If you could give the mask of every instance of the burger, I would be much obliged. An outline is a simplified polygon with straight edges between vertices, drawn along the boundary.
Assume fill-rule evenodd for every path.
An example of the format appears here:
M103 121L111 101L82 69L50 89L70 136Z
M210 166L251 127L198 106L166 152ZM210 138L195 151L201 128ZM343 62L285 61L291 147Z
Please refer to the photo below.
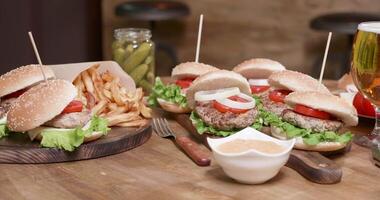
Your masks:
M188 105L193 111L190 116L192 122L199 134L204 134L204 133L221 136L228 136L244 128L251 126L254 122L257 114L257 110L255 106L255 100L251 96L251 90L248 82L244 77L237 73L231 71L219 70L218 71L210 72L203 75L196 79L189 88L186 95Z
M71 83L64 80L48 80L35 86L23 93L11 107L7 115L7 124L10 131L14 132L27 133L32 141L36 139L41 141L40 143L42 147L56 148L65 150L72 151L84 142L92 141L99 138L107 133L108 129L106 120L96 116L92 116L90 110L86 108L82 102L76 99L77 95L77 88Z
M272 116L271 123L271 131L273 136L282 139L296 138L296 143L295 148L303 150L320 151L318 152L333 151L344 148L352 139L352 134L349 132L342 133L341 129L345 126L355 126L358 122L357 112L353 106L345 100L331 94L318 92L293 92L285 97L285 102L289 107L289 109L284 110L280 117Z
M289 107L284 103L284 98L289 94L293 92L306 91L318 91L322 93L330 94L330 92L324 85L320 83L315 79L307 75L296 71L284 70L285 71L276 72L272 73L268 78L268 82L271 88L267 91L259 95L260 98L263 105L264 110L268 111L277 115L281 115L284 110Z
M19 96L32 87L38 84L44 80L43 74L41 72L41 67L38 65L26 65L28 66L23 66L6 73L0 76L0 100L1 98L0 105L0 138L6 136L8 132L6 125L6 117L9 110L12 104L16 101ZM44 72L47 79L51 79L55 78L54 72L47 66L41 66Z
M166 85L157 77L151 93L148 100L149 105L154 106L160 106L165 110L169 112L178 113L187 113L191 111L187 105L187 103L185 95L187 90L191 85L194 80L201 75L210 72L220 70L217 68L203 63L189 62L178 64L172 71L172 78L176 79L175 84L170 84Z
M238 73L247 78L250 85L252 94L259 94L268 90L269 88L268 78L272 73L285 70L285 67L280 63L276 61L270 59L260 58L256 58L248 60L247 60L238 65L233 68L233 71Z

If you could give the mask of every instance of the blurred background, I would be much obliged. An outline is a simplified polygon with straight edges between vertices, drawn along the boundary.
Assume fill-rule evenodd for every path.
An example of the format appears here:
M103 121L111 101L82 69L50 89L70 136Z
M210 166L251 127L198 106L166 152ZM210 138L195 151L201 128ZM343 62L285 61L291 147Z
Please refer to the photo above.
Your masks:
M199 15L204 14L203 34L200 55L201 62L228 69L245 60L255 57L263 57L277 60L290 69L300 71L318 77L320 66L329 30L333 32L333 36L325 74L327 78L337 79L349 69L349 57L352 38L357 22L377 19L380 8L380 2L376 0L320 0L316 1L296 0L271 1L265 0L209 0L193 1L189 0L171 1L155 1L154 6L127 4L132 1L118 0L1 0L0 5L0 45L0 72L2 73L19 66L37 62L27 35L28 30L32 30L44 64L55 64L112 59L113 29L125 27L143 27L153 29L153 40L161 50L156 50L156 74L161 75L169 75L176 62L194 61Z

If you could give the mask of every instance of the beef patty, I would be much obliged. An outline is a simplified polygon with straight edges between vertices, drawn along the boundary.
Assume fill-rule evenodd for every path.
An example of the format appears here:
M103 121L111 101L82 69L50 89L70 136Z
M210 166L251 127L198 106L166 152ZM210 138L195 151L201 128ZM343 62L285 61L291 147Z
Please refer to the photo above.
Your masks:
M91 117L91 115L89 111L83 111L81 112L77 112L61 114L57 116L51 120L45 123L46 126L49 126L59 128L75 128L79 126L80 127L84 126L90 119Z
M244 113L236 114L237 113L227 112L224 113L220 112L213 107L212 102L203 103L205 102L200 103L198 102L195 108L195 111L199 116L207 125L211 126L220 130L226 130L239 129L247 127L251 125L252 125L255 120L257 114L257 110L256 109L252 109Z
M18 98L9 98L11 99L7 99L3 101L1 101L0 106L0 118L6 117L5 116L9 110L12 105L13 104L14 104L17 99Z
M343 123L339 121L333 120L326 120L307 116L299 114L293 111L293 110L288 109L283 111L282 116L283 120L288 122L299 127L307 129L310 129L315 132L336 131L338 131L343 125Z
M275 102L269 99L269 92L272 90L269 90L259 95L260 98L264 109L279 116L281 115L283 111L290 108L287 104L279 102Z

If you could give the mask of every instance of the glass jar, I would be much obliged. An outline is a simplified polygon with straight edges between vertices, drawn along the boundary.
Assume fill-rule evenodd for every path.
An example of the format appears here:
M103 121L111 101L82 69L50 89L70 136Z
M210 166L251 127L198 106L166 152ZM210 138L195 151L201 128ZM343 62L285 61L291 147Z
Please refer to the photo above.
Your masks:
M151 89L154 82L155 60L155 48L154 44L151 40L151 32L149 29L135 28L123 28L114 30L114 41L112 45L113 54L113 58L123 69L127 73L135 80L137 86L143 87L144 91L149 93Z

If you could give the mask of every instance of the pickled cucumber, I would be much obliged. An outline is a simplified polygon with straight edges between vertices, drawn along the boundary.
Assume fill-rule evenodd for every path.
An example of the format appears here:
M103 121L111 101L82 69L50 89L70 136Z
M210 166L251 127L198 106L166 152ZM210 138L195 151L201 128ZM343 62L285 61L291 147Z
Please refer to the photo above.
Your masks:
M143 79L137 84L143 88L143 90L149 93L150 93L153 86L151 83L146 80Z
M130 73L129 74L134 80L137 83L139 83L143 78L146 74L149 68L149 66L145 64L142 64L138 66Z
M143 62L149 54L151 50L151 45L147 43L142 43L125 61L123 65L124 70L128 73L132 72L132 71L136 71L137 68L134 70L134 68Z
M152 56L148 56L145 60L144 63L148 65L153 61L153 60Z
M134 49L132 45L133 44L128 44L125 50L126 52L126 58L127 58L133 53Z
M123 48L124 44L122 41L114 41L112 44L112 49L114 50L119 48Z
M153 83L155 78L153 71L149 71L146 75L146 80L151 83Z
M118 63L123 63L126 57L125 56L126 53L124 49L122 48L116 48L118 49L114 50L114 60Z

